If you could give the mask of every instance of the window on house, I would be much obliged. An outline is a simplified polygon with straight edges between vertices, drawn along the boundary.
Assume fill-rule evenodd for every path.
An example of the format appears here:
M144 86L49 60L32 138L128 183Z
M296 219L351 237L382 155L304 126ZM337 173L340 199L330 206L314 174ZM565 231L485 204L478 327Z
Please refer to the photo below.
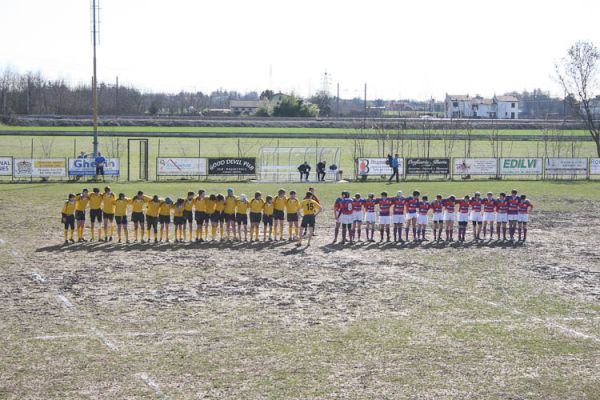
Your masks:
M513 103L515 102L511 103L511 108L515 108L515 103Z
M453 102L452 105L453 103L453 107L458 107L458 102Z

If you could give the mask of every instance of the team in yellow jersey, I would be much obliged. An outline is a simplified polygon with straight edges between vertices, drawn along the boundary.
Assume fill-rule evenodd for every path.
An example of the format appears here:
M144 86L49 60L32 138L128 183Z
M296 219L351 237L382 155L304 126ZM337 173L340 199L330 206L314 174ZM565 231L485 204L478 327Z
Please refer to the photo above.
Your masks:
M268 196L264 198L260 192L256 192L250 201L246 195L235 196L233 189L228 189L226 197L221 194L208 194L203 190L199 190L197 195L189 191L186 197L174 201L167 197L163 199L156 195L149 197L140 191L132 198L127 198L123 192L116 196L108 185L101 194L100 188L94 188L90 194L86 188L79 194L70 194L61 211L65 243L74 242L73 236L76 222L78 242L87 241L84 237L84 226L86 218L86 209L90 209L91 231L91 240L95 240L96 233L99 241L113 241L114 225L116 222L118 242L129 243L128 212L134 225L133 242L142 241L169 242L169 231L172 215L174 226L174 242L193 241L193 220L196 220L195 241L200 242L207 240L248 240L248 220L250 220L250 241L260 241L259 233L261 222L263 226L262 241L284 240L284 221L287 213L288 231L288 239L301 241L298 222L302 216L302 227L308 229L308 243L310 243L314 226L314 217L320 210L319 204L309 191L303 201L298 200L294 191L290 191L288 198L285 190L280 189L276 197ZM96 221L99 225L97 232L95 228Z

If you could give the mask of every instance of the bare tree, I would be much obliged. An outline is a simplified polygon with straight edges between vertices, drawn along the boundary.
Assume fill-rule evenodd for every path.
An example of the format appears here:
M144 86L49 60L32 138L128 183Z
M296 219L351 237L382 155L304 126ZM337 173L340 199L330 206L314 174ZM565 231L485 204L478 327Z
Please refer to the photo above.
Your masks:
M600 68L600 51L593 43L585 41L578 41L568 49L567 56L555 65L556 72L558 79L566 93L575 97L579 104L577 115L581 118L594 141L596 145L598 156L600 156L600 121L594 119L596 110L599 105L600 101L595 94L598 89L598 72Z

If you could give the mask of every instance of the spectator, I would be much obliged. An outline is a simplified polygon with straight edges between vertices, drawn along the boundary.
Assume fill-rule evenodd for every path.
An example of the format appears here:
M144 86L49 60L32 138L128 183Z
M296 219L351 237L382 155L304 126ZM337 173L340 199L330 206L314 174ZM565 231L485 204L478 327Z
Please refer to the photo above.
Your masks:
M104 168L106 161L106 159L102 156L100 152L98 152L97 156L95 159L96 172L95 174L97 179L99 175L102 175L103 182L105 180L104 173Z
M306 181L308 181L311 168L307 161L306 161L298 167L298 170L300 174L300 180L302 183L302 179L305 178Z
M326 170L325 172L326 166L326 162L323 160L318 163L317 164L317 175L318 181L323 181L325 180Z
M79 156L76 158L81 159L85 159L87 158L87 154L83 151L81 151Z
M388 156L388 160L389 164L392 169L393 172L388 181L390 184L394 177L396 178L396 182L399 183L399 156L397 153L393 158L390 153Z

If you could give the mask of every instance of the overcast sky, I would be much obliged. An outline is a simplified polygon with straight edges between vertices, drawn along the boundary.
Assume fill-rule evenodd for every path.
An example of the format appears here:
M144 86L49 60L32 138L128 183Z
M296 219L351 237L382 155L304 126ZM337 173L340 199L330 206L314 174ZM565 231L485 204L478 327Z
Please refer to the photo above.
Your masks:
M134 84L145 90L164 91L194 90L209 91L219 88L242 91L261 90L270 86L275 90L292 91L304 96L320 89L324 71L330 73L332 94L339 82L343 98L362 96L364 82L368 84L368 98L443 98L445 93L466 93L490 96L508 91L541 88L558 95L560 90L553 77L554 64L575 40L591 40L600 46L600 2L579 0L561 1L506 0L495 2L464 0L395 1L315 0L292 1L274 0L220 0L216 1L184 0L101 0L101 39L98 49L98 72L100 81L113 81L118 74L121 84ZM90 0L0 0L0 68L8 67L20 72L39 71L50 78L62 77L71 83L88 82L91 72Z

